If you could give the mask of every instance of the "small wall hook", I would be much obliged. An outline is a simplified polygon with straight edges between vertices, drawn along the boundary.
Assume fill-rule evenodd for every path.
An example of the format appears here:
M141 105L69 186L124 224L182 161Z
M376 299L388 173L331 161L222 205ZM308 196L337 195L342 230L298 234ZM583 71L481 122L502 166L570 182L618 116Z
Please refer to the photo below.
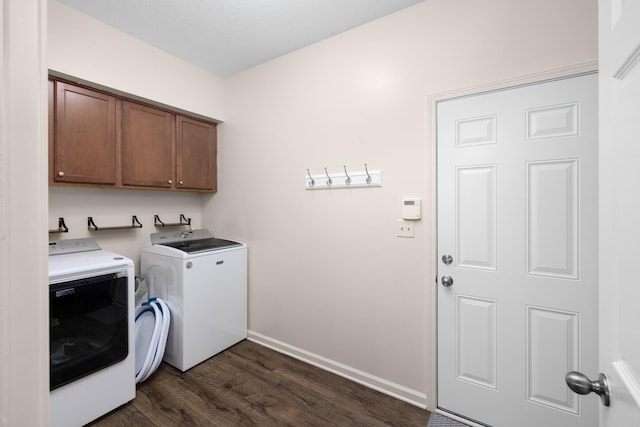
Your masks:
M367 164L365 162L364 167L365 165L365 170L367 175L366 182L367 184L371 184L372 180L372 179L369 173L367 168Z
M330 186L333 184L333 180L332 179L329 175L327 171L327 167L324 167L325 173L327 177L327 185Z
M307 169L307 172L310 180L309 182L311 187L315 186L315 181L311 175L309 169Z
M346 165L343 165L344 171L346 176L345 183L345 184L350 185L352 181L350 176L348 174L346 169Z

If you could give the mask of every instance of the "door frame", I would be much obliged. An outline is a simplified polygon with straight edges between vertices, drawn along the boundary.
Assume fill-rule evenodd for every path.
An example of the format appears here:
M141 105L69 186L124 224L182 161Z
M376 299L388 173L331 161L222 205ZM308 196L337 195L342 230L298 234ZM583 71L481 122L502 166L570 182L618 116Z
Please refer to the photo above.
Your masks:
M466 88L429 95L427 101L428 119L427 164L428 169L427 178L427 196L428 202L426 210L427 218L434 218L436 221L430 221L427 227L427 294L427 326L426 354L432 356L427 359L427 379L426 402L427 409L433 412L440 412L437 407L437 292L438 288L437 279L437 155L436 149L437 145L437 104L442 101L465 96L477 95L486 92L501 90L553 80L579 76L593 73L598 71L598 61L592 61L575 65L517 77ZM449 413L441 412L450 417Z
M0 416L6 425L49 425L49 326L47 285L48 271L48 246L47 121L47 0L8 0L2 3L0 18L3 30L0 36L0 105L0 337Z

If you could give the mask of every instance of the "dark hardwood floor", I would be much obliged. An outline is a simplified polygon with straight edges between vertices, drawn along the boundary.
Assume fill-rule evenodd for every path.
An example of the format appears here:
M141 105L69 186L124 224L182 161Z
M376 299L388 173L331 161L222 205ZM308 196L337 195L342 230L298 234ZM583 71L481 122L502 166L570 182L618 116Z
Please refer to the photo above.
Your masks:
M430 413L424 410L249 341L244 341L183 373L165 363L146 381L138 385L136 399L90 424L93 427L124 426L288 426L426 426Z

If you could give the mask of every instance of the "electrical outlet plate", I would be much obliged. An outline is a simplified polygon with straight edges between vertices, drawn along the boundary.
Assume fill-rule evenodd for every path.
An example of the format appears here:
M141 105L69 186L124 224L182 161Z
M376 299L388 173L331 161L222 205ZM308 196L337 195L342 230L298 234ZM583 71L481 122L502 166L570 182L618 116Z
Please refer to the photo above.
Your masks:
M414 238L414 222L406 220L398 219L396 226L397 237L401 237Z

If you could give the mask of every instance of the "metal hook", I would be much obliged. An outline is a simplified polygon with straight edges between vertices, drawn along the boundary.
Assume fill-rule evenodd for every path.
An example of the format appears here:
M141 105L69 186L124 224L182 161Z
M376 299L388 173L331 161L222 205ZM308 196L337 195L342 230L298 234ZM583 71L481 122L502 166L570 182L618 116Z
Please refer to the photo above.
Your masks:
M346 165L343 165L344 171L346 176L345 183L346 184L348 185L351 184L352 181L350 177L347 172L346 167Z
M325 173L327 177L327 185L330 186L331 186L333 182L331 177L329 175L327 171L327 167L324 167Z
M366 163L364 164L366 173L367 174L366 183L369 184L372 182L372 179L369 173L367 168L367 164Z
M309 181L311 187L315 186L315 181L311 175L309 169L307 169L308 174L310 181L310 183Z

